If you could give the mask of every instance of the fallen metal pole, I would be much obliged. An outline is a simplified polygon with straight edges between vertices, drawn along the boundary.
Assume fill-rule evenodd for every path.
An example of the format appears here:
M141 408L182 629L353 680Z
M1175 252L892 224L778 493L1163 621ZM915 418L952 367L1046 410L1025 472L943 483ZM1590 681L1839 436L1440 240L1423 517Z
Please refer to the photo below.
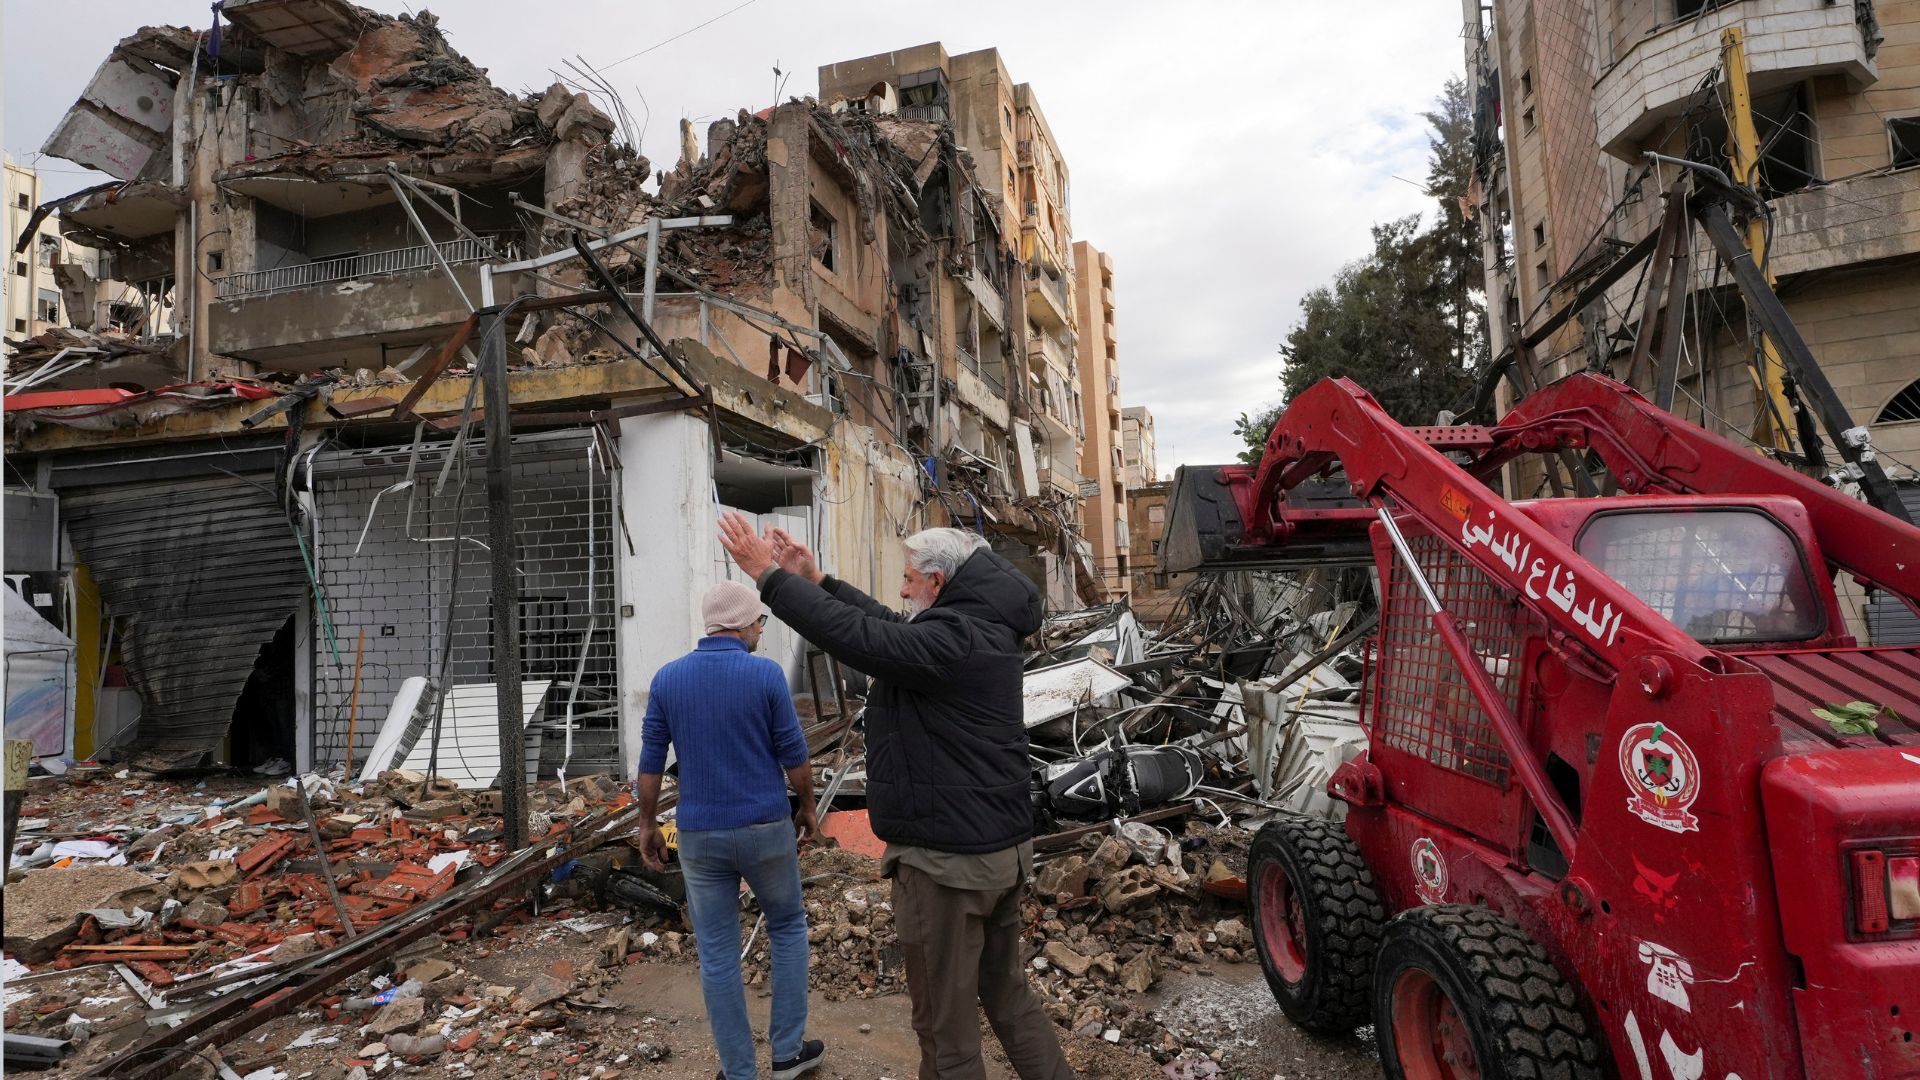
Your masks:
M294 787L298 795L301 813L314 846L325 885L332 903L341 922L342 932L350 941L359 935L353 926L350 913L339 890L324 839L319 829L301 777L296 775L294 779Z

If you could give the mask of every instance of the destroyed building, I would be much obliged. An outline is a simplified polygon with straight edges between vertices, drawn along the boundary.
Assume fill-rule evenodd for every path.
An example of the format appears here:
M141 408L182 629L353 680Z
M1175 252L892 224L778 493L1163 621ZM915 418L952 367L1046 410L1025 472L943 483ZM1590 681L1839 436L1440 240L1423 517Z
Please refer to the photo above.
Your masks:
M1073 244L1079 326L1077 361L1086 423L1080 463L1085 501L1085 534L1108 592L1129 596L1132 587L1128 508L1125 488L1119 363L1115 311L1112 257L1083 240Z
M1712 177L1680 162L1701 164L1757 194L1750 246L1857 429L1870 443L1913 514L1920 511L1920 369L1913 360L1920 328L1912 316L1920 290L1915 200L1920 177L1920 117L1914 116L1920 8L1906 0L1701 2L1697 0L1467 0L1463 7L1466 72L1474 125L1474 176L1464 202L1481 219L1491 355L1508 376L1491 411L1497 416L1526 389L1583 369L1608 372L1656 399L1657 364L1642 359L1677 334L1683 341L1671 391L1672 411L1725 437L1798 465L1802 460L1800 417L1808 401L1774 346L1763 342L1722 258L1696 228L1674 261L1688 284L1658 297L1668 266L1612 276L1661 229L1670 190ZM1850 584L1845 602L1856 637L1877 643L1920 640L1920 623L1890 596L1863 597ZM1508 477L1509 492L1544 491L1548 478L1539 472Z
M1125 487L1130 490L1159 482L1161 478L1157 470L1157 455L1154 419L1150 410L1143 406L1127 406L1122 411L1122 458Z
M1171 482L1158 482L1129 487L1125 493L1131 527L1131 605L1143 621L1151 625L1162 625L1173 615L1180 587L1194 575L1188 574L1169 574L1159 571L1161 550L1168 528L1168 504L1173 486Z
M146 26L116 45L44 149L117 178L46 205L66 239L109 255L117 277L170 297L171 334L88 357L7 401L8 449L26 482L9 491L9 528L31 516L39 542L8 546L8 570L54 585L53 630L72 640L66 731L46 756L127 758L161 770L217 760L243 766L363 761L388 723L419 725L408 710L445 708L455 730L488 730L497 641L486 578L485 429L472 392L488 346L474 312L511 305L509 363L521 671L542 774L625 769L634 758L649 677L698 634L696 597L730 571L711 533L716 508L735 508L809 538L835 572L882 597L893 594L906 533L947 522L981 530L1062 609L1107 598L1081 524L1080 415L1064 168L1030 90L999 75L994 144L904 79L868 78L857 97L835 92L682 130L680 160L659 170L635 149L629 115L586 69L538 94L511 95L449 44L433 14L382 16L336 0L227 3L217 33ZM558 304L603 285L577 256L576 241L590 242L622 299ZM766 644L802 688L808 676L803 642L775 631ZM1030 213L1014 196L1023 183L1040 193ZM667 350L642 341L627 304Z

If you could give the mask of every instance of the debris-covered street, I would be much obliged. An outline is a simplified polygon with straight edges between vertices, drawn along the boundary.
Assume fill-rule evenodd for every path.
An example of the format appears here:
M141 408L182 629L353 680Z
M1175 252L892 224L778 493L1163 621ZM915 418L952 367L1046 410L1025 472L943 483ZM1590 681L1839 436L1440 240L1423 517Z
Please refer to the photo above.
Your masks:
M146 1038L156 1021L241 992L345 942L302 825L269 809L298 802L291 788L220 779L192 785L106 777L87 783L37 781L21 835L44 855L27 854L8 889L6 952L26 969L8 979L7 1031L70 1042L75 1049L50 1075L84 1075ZM371 1077L440 1067L476 1077L710 1076L715 1062L705 1037L693 943L676 907L606 879L638 864L631 849L616 843L572 862L532 907L500 913L495 904L389 953L292 1012L260 1023L219 1055L243 1077L269 1067L289 1077L361 1068ZM1112 837L1060 845L1033 904L1035 981L1054 1016L1081 1036L1067 1044L1076 1067L1093 1076L1375 1076L1370 1044L1302 1035L1277 1015L1252 951L1243 902L1200 884L1244 872L1246 832L1195 821L1182 830L1182 874L1149 871L1136 849ZM438 798L417 779L393 772L356 795L344 785L309 796L355 922L363 933L471 885L500 855L485 797ZM907 1073L915 1056L886 887L873 857L825 846L802 859L814 948L812 977L815 1012L834 1049L829 1076L860 1077ZM626 803L625 795L575 781L581 795L535 790L536 821L551 820L560 839ZM1161 895L1112 907L1098 897L1143 871L1165 883ZM461 860L448 880L416 889L392 880L446 855ZM765 987L765 945L747 950L748 985ZM61 844L93 843L90 856L58 854ZM249 859L250 851L285 844L282 853ZM48 857L69 866L26 869Z
M1920 0L1378 0L1369 6L966 3L513 4L505 0L147 0L8 6L4 52L0 625L5 726L2 1072L72 1080L1806 1080L1920 1080L1920 115Z

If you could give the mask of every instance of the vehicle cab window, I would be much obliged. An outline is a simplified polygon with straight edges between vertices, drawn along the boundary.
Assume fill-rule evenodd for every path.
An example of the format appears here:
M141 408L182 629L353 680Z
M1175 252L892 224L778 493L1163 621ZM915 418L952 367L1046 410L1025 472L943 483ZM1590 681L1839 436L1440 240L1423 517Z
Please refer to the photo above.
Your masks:
M1690 636L1705 644L1741 644L1803 640L1818 636L1825 629L1825 616L1812 587L1804 555L1794 537L1772 517L1755 511L1725 508L1611 512L1594 516L1581 531L1576 547L1580 554Z

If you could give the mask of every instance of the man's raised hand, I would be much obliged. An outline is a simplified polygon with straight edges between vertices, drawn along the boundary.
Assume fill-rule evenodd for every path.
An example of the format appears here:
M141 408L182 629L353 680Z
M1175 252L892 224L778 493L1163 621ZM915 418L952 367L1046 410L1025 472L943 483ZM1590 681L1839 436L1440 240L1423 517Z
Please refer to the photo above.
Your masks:
M719 541L743 572L756 581L768 567L774 565L774 554L772 545L755 533L746 518L737 511L729 511L721 515Z
M815 584L819 584L825 576L819 569L815 555L807 546L799 542L782 528L772 526L766 536L770 540L774 558L782 568Z

